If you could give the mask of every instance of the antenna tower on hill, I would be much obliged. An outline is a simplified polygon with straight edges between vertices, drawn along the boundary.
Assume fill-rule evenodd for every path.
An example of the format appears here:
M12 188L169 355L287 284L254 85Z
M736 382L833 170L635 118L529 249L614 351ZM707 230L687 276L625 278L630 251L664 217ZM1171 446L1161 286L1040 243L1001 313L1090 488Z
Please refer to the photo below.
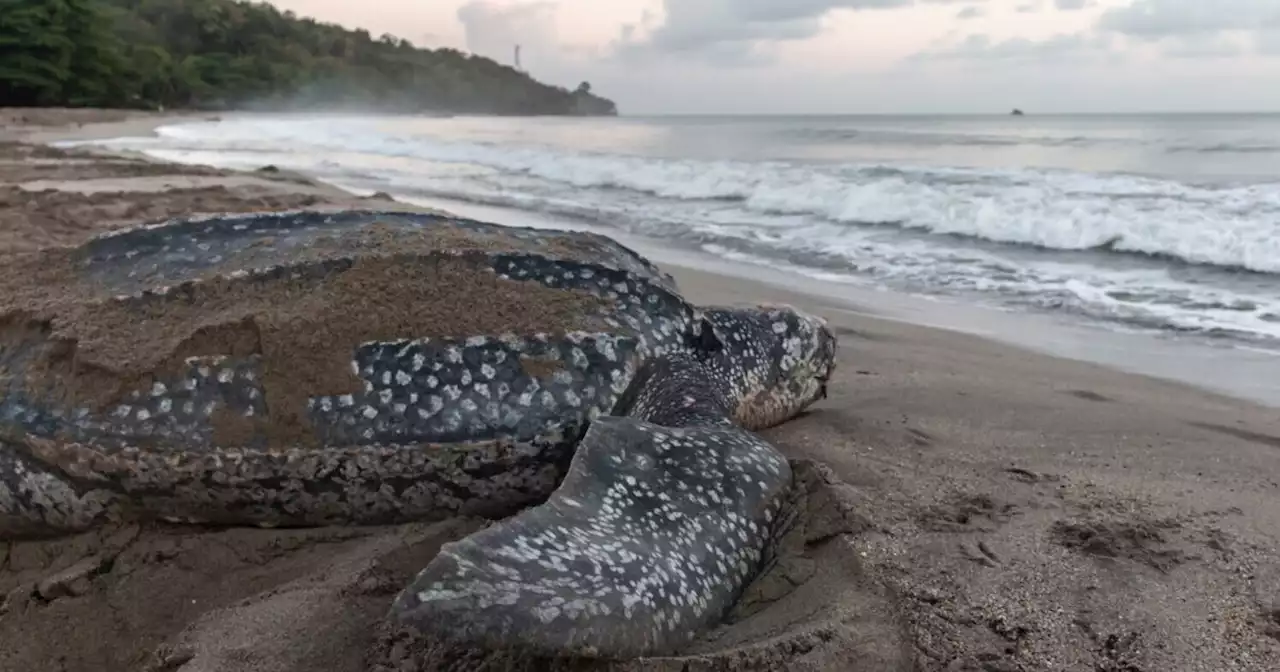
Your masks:
M521 58L521 47L518 43L514 48L514 68L518 71L522 71Z

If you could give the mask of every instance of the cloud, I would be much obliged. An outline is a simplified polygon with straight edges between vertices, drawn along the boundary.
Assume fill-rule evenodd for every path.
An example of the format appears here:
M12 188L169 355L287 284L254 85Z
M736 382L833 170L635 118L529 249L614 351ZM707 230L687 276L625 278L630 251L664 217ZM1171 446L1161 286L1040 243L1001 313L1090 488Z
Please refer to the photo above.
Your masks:
M1099 17L1097 27L1101 30L1123 35L1134 40L1160 44L1162 55L1180 59L1214 59L1242 57L1249 52L1248 44L1252 43L1257 52L1266 55L1275 54L1273 33L1280 30L1280 0L1216 0L1210 1L1178 0L1135 0L1128 5L1108 10Z
M760 47L781 42L805 40L816 35L822 30L822 19L833 11L888 9L910 6L916 0L663 0L665 15L661 23L641 39L633 35L619 41L619 50L633 55L641 53L694 54L724 61L736 61L754 57L763 58L764 53Z
M1055 0L1054 4L1056 8L1061 11L1070 11L1081 10L1093 3L1088 0Z
M1107 10L1098 19L1098 28L1138 39L1157 41L1165 38L1192 35L1205 35L1233 31L1253 31L1265 26L1280 26L1280 0L1135 0L1128 5Z
M457 18L463 27L466 47L470 52L489 57L503 63L510 63L515 45L519 44L528 51L540 52L555 51L558 47L556 24L556 5L551 2L534 2L516 5L500 5L484 0L474 0L461 6L457 11Z
M984 34L970 34L957 43L939 45L914 54L907 60L918 61L957 61L1008 64L1034 64L1056 63L1077 64L1085 60L1105 57L1114 58L1115 54L1109 53L1110 40L1107 36L1084 33L1059 34L1044 40L1030 40L1023 38L1012 38L996 42Z
M1027 3L1016 6L1016 13L1034 13L1040 11L1040 6L1036 3Z
M1184 36L1169 41L1161 53L1172 58L1200 60L1224 58L1233 58L1243 55L1247 50L1240 40L1224 34L1197 34Z
M985 15L985 11L983 8L974 6L969 6L962 9L956 14L956 18L960 20L966 20L979 18Z
M1280 26L1273 28L1259 31L1255 36L1255 46L1258 53L1269 56L1280 56Z
M568 87L574 87L587 76L598 74L598 70L587 65L602 61L601 47L566 44L557 27L562 6L552 0L538 0L515 5L500 4L491 0L470 0L457 9L456 16L463 29L463 42L466 51L490 58L505 65L514 65L516 46L520 47L520 67L541 81ZM610 95L607 91L601 90L602 95Z

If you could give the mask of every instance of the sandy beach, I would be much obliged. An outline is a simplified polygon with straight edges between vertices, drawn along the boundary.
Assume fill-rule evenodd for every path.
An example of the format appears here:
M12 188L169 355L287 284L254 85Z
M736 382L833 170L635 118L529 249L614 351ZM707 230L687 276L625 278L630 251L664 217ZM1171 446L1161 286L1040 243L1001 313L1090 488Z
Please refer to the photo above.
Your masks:
M780 563L752 585L728 624L704 635L679 658L630 661L612 670L758 670L1192 672L1280 670L1280 415L1275 410L1181 384L1048 356L961 333L868 316L864 307L688 268L667 265L690 300L709 304L794 303L827 317L841 336L840 359L829 397L800 418L765 433L793 462L807 488L803 520ZM433 525L277 530L126 526L68 539L0 543L0 670L224 672L520 669L520 664L479 653L454 660L379 626L392 596L442 545L481 527L484 520L459 519ZM404 207L385 198L364 199L282 170L240 172L160 163L134 156L48 148L47 141L140 135L174 117L94 111L0 110L0 253L76 242L105 230L191 213L297 208Z

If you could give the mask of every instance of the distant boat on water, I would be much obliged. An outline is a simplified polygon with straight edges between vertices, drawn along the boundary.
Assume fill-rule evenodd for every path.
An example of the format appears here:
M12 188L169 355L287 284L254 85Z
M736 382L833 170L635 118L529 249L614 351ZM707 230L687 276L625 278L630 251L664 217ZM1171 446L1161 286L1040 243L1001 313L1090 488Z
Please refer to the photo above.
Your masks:
M1024 115L1023 111L1017 108L1014 108L1011 113L1012 116L1024 116Z

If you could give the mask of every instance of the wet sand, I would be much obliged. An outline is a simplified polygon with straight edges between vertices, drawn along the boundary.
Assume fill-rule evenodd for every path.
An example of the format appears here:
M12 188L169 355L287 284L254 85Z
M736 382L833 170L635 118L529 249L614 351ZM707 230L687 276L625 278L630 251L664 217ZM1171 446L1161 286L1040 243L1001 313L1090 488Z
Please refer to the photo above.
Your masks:
M753 585L729 624L703 636L681 658L635 661L617 667L632 670L911 670L1164 672L1280 670L1280 412L1174 383L1039 354L969 335L868 316L838 301L669 265L687 296L702 303L792 302L828 316L841 336L841 355L830 397L801 418L764 433L794 461L808 488L803 520L781 562ZM435 525L309 530L200 530L178 527L125 527L65 540L0 544L0 670L347 671L486 668L476 658L446 662L377 627L393 595L444 543L478 528L484 521L457 520ZM0 250L75 242L97 231L190 212L367 205L371 202L280 172L237 173L12 143L0 146ZM5 124L11 142L141 134L164 118L151 115L96 124L87 110L65 125L66 113L26 112L28 128ZM519 666L490 658L497 670Z

